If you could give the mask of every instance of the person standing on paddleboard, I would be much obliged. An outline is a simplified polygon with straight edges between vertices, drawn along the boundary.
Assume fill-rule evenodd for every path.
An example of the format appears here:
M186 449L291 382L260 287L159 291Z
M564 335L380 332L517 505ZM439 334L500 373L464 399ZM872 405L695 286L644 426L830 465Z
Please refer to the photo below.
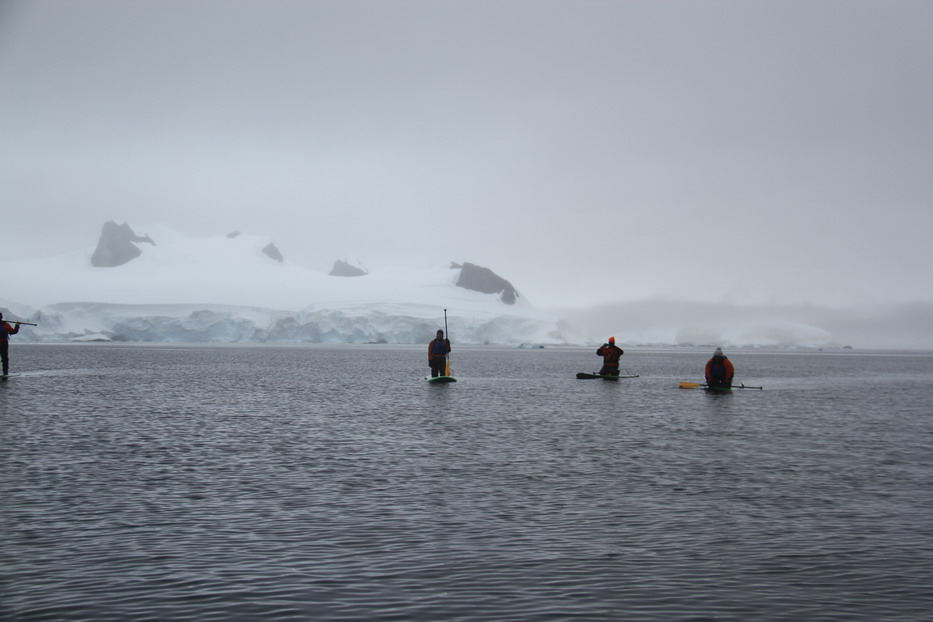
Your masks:
M446 356L451 350L450 341L444 338L444 331L439 329L436 334L436 338L431 341L428 345L428 360L432 377L445 376Z
M620 372L619 367L620 359L624 352L622 349L616 346L614 337L610 337L607 343L603 344L595 353L599 356L603 356L604 363L598 375L609 375L618 376Z
M9 344L9 335L18 334L20 326L18 322L14 322L15 326L11 326L10 323L2 321L3 316L0 312L0 359L2 359L2 375L5 376L9 375L9 358L8 354Z
M712 358L707 363L705 369L705 374L707 386L711 388L731 388L734 375L734 367L732 363L723 353L721 347L717 347Z

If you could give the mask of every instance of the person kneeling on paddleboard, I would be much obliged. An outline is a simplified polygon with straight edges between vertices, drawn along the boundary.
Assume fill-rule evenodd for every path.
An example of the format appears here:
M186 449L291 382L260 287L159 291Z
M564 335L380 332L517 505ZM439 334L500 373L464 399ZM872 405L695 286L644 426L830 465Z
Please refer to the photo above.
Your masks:
M611 375L618 376L620 372L619 367L620 358L624 354L623 350L615 345L615 337L610 337L607 343L602 345L595 353L604 358L604 363L598 375Z
M705 374L707 386L711 388L731 388L734 375L734 367L732 363L723 353L721 347L717 347L712 358L707 363L705 369Z
M445 376L446 356L451 350L450 341L444 338L444 331L439 329L436 334L436 338L431 341L428 345L428 360L432 377Z
M20 322L15 322L13 327L7 322L2 321L3 316L0 312L0 359L2 359L2 375L7 376L9 372L9 358L8 354L9 342L9 335L17 334L19 332Z

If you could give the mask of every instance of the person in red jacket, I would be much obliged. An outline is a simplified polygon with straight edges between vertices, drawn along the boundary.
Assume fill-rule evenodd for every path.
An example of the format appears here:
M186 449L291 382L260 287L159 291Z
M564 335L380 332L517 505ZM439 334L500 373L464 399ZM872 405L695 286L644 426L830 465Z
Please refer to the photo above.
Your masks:
M436 338L431 341L428 345L428 360L432 377L446 376L446 369L447 355L451 350L450 341L444 338L444 331L439 329L436 334Z
M14 322L14 326L11 326L10 323L2 321L3 316L0 312L0 359L2 359L2 375L6 377L9 373L9 358L8 354L9 342L9 335L17 334L19 332L20 322Z
M734 367L732 363L723 353L721 348L717 347L712 358L707 363L705 369L705 374L707 386L713 388L731 388L732 382L734 375Z
M618 376L620 372L619 368L620 358L624 354L624 350L616 346L614 337L610 337L607 343L597 349L596 354L603 357L604 363L599 372L600 375L611 375Z

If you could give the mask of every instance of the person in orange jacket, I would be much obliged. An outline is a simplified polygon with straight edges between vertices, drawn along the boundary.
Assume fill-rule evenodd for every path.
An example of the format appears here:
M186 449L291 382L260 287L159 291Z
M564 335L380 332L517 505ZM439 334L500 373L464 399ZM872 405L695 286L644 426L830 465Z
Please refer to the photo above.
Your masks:
M734 375L734 367L732 363L723 353L721 347L717 347L712 358L706 363L705 370L705 374L707 386L713 388L731 388Z
M17 334L19 332L20 322L14 322L14 326L11 326L10 323L2 321L3 316L0 312L0 360L2 360L2 375L5 376L9 375L9 358L8 354L9 344L9 335Z
M618 376L620 372L619 368L620 358L624 354L624 350L616 346L614 337L610 337L607 342L597 349L596 354L603 357L604 363L599 372L600 375L611 375Z
M444 331L439 329L436 334L436 338L431 341L428 345L428 360L432 377L446 376L446 367L447 355L451 350L450 341L444 338Z

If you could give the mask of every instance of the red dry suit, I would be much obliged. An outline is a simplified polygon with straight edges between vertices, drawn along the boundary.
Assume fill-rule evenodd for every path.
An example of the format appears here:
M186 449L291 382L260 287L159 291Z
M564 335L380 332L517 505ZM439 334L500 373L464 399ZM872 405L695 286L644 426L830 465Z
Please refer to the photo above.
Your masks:
M605 344L596 350L596 354L604 357L604 363L602 368L598 374L602 375L610 374L615 375L619 375L619 367L620 359L624 352L621 348L617 347L614 342Z

